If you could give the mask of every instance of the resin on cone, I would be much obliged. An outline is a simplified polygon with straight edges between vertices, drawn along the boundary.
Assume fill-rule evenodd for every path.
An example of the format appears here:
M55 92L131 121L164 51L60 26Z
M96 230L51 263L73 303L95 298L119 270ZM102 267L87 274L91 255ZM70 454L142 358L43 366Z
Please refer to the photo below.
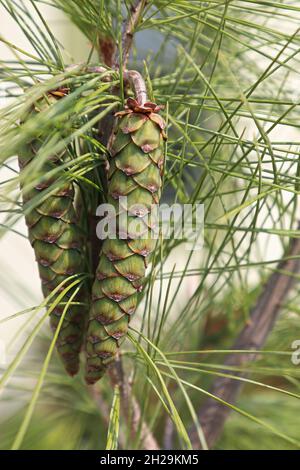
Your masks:
M77 225L77 218L73 204L74 194L73 183L64 181L58 187L45 196L36 206L25 213L25 218L28 229L30 242L34 250L41 280L43 293L46 297L65 280L70 276L84 272L84 259L82 253L82 234L80 229ZM56 346L65 368L69 375L74 376L79 370L79 354L82 346L87 307L80 305L70 305L65 316L59 334ZM35 182L33 188L28 189L22 183L21 185L24 208L30 204L34 204L34 198L52 187L59 178L60 173L52 173L60 166L62 156L54 156L39 164L34 172ZM34 159L43 143L39 136L25 145L19 155L19 164L21 172L29 163L34 164ZM42 112L66 94L64 89L47 93L47 98L42 98L36 102L28 117L32 117L36 114ZM53 332L57 327L66 303L72 294L71 289L50 314L50 322ZM81 302L85 300L82 288L71 302ZM70 282L64 282L57 295L67 287ZM56 299L52 296L51 303Z
M92 292L92 304L89 318L86 341L87 362L86 367L86 380L88 384L93 384L102 377L109 363L113 361L119 347L127 332L131 315L135 312L138 301L138 294L142 289L147 265L151 252L155 249L156 241L152 231L151 215L159 202L161 192L164 157L165 122L159 114L160 107L150 101L140 106L135 99L128 99L126 109L116 114L117 121L113 135L109 145L110 157L110 167L108 173L108 202L116 208L116 215L117 238L104 240ZM126 196L126 207L122 205Z

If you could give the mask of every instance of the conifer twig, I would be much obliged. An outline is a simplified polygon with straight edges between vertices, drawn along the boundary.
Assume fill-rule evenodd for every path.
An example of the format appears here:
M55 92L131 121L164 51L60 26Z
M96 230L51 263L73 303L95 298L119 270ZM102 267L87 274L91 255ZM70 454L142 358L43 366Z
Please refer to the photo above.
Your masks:
M149 0L137 0L130 9L128 17L124 24L122 36L122 62L123 68L125 71L127 64L128 60L133 41L134 32L141 18L143 11L146 6ZM117 52L114 62L116 69L119 65L119 58Z
M101 61L107 66L110 68L114 67L113 66L113 59L115 52L116 48L116 44L112 38L102 34L103 35L99 35L98 44L98 52L100 60Z
M140 73L134 70L124 71L124 78L129 84L135 95L135 97L139 105L143 105L147 100L147 91L145 82L143 78Z
M106 72L108 70L106 67L100 66L86 66L86 64L82 62L81 63L77 63L71 64L66 67L66 71L69 72L70 72L83 69L84 70L90 73L97 73L101 74ZM110 81L111 77L107 76L102 78L103 81Z
M258 351L263 348L267 338L273 327L278 317L283 303L294 284L295 274L300 271L300 238L292 238L287 255L278 265L276 270L269 278L250 315L250 318L240 333L230 350L248 350ZM232 410L231 408L212 398L207 398L201 408L198 415L209 448L212 448L222 433L225 422ZM231 404L234 404L243 385L242 381L228 377L217 377L214 382L211 388L210 393L216 397ZM256 359L258 354L254 353L237 354L233 353L229 354L224 363L224 373L228 372L227 366L242 368L246 368ZM199 442L196 434L193 430L191 440L194 448L199 448ZM230 372L237 377L245 377L247 374L239 372L238 373Z
M140 426L141 414L140 406L132 393L132 388L127 379L125 378L123 368L122 361L119 355L109 369L110 378L113 386L118 386L120 391L122 413L126 420L131 433L132 440L134 441L138 432L140 433L140 441L141 445L144 450L160 450L157 442L151 431L145 421L143 421Z
M147 101L147 90L145 82L142 76L138 71L134 70L125 70L123 76L125 82L128 83L134 94L136 99L141 106ZM89 73L97 73L102 74L109 70L102 66L90 66L86 67L83 63L81 64L72 64L67 67L65 71L71 72L81 68ZM102 77L102 81L108 82L112 79L110 75L106 75Z

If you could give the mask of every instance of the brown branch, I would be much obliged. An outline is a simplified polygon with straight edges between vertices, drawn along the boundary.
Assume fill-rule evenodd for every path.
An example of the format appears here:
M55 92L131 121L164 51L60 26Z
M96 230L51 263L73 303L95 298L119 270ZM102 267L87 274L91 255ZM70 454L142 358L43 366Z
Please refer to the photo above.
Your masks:
M66 67L65 71L70 72L81 71L85 71L89 73L97 73L101 74L106 72L109 70L105 67L101 66L88 66L83 62L82 62L75 64L71 64ZM110 81L111 78L108 76L102 78L103 81Z
M293 285L295 276L294 275L300 271L300 238L295 238L291 240L290 247L288 251L287 259L281 261L277 267L277 271L272 274L265 285L264 289L252 311L249 320L242 330L231 349L234 350L248 350L259 351L264 345L268 336L272 329L281 309L282 305ZM199 412L198 416L209 448L213 447L222 433L225 422L231 411L229 407L212 398L206 399ZM241 389L243 384L241 380L224 377L217 377L214 382L210 391L211 394L231 404L234 404ZM241 367L245 368L251 364L257 357L257 353L233 353L228 355L224 363L224 373L228 372L227 366ZM194 448L199 448L199 441L196 433L193 429L191 440ZM235 373L235 377L244 377L248 374L242 373Z
M143 421L140 428L141 413L139 404L132 393L132 388L128 381L124 375L122 361L119 355L109 369L109 373L112 385L114 386L118 386L120 390L121 404L122 413L126 420L131 433L131 437L134 442L137 432L140 432L141 447L145 450L160 450L157 442L151 431L145 421Z
M142 105L146 102L147 102L147 91L145 82L143 78L140 73L134 70L124 71L124 80L128 82L135 95L135 97L139 104Z
M138 71L132 70L125 70L123 74L123 78L126 86L128 84L134 93L136 99L141 106L147 101L147 90L145 82L142 76ZM77 64L72 64L65 68L67 72L84 71L90 73L94 73L103 74L109 71L108 69L102 66L87 66L83 63L79 63ZM102 77L101 80L105 82L111 81L111 76L108 74Z
M124 81L128 83L135 95L135 97L139 104L144 104L147 100L147 90L145 82L142 76L138 71L132 70L125 70L123 75ZM83 69L90 73L97 73L102 74L108 71L105 67L99 66L90 66L86 67L82 65ZM112 79L110 75L106 75L102 77L102 81L108 82ZM80 64L78 65L71 65L66 69L70 71L76 68L80 68Z
M116 45L113 39L113 38L110 37L103 34L100 34L98 40L98 50L100 62L102 62L111 69L113 66L113 58L115 54L116 49Z
M128 17L124 24L122 36L122 62L123 68L125 71L127 64L128 60L133 41L133 38L135 30L138 25L141 18L143 12L149 0L136 0L134 4L130 9ZM114 60L115 68L118 68L120 64L120 59L118 56L117 51Z

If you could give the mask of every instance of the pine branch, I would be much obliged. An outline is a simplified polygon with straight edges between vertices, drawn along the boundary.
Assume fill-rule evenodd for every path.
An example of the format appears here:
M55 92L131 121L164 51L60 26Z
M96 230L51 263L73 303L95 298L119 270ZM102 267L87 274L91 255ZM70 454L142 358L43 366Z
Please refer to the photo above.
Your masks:
M140 105L143 105L147 100L147 91L145 82L143 78L140 73L134 70L131 70L124 72L124 80L126 80L129 84L135 95L135 97L137 101Z
M249 320L230 349L235 350L250 350L257 351L263 348L268 336L272 330L280 312L282 305L293 286L294 282L294 275L300 271L300 238L293 238L290 243L290 247L287 254L288 259L283 260L278 264L276 272L271 275L266 284L264 289L252 311ZM209 448L213 447L222 433L226 419L228 418L232 410L231 408L212 398L208 398L201 407L198 416ZM238 395L242 388L243 383L241 381L225 377L217 377L214 382L209 393L233 405L236 402ZM258 353L232 354L228 355L224 365L224 373L228 372L226 366L242 368L247 368L257 357ZM197 434L194 430L191 439L194 448L199 448L199 442ZM235 377L244 377L248 374L240 373L235 373Z
M132 392L132 387L124 375L122 361L119 355L109 369L109 373L112 385L114 386L118 386L120 390L122 413L128 424L128 428L131 432L131 437L133 442L138 432L140 432L140 445L145 450L159 450L159 445L145 421L144 420L140 426L141 414L140 407Z
M80 71L81 69L87 72L92 73L97 73L102 74L106 72L107 70L108 69L102 66L86 66L86 64L82 62L80 63L74 64L70 64L70 65L66 67L66 71L70 72L75 71ZM102 77L102 81L107 82L111 80L111 77L108 75L104 77Z
M123 68L125 71L127 64L128 60L133 41L134 32L141 18L143 12L149 0L137 0L134 5L130 9L130 11L127 19L124 24L122 36L122 60ZM116 69L119 65L120 61L117 53L116 54L114 62Z

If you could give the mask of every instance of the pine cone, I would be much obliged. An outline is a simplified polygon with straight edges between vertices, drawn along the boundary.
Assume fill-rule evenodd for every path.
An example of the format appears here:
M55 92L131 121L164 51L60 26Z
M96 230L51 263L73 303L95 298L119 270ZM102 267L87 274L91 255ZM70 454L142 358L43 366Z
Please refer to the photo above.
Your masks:
M24 216L28 227L30 241L35 253L42 285L43 295L47 296L63 281L71 275L83 273L84 269L84 259L81 251L82 243L82 233L77 225L77 218L73 204L74 190L72 183L66 182ZM64 319L57 341L57 349L67 372L72 376L78 372L79 366L79 355L83 341L83 334L86 321L86 307L79 305L70 305ZM27 190L21 185L23 202L28 204L37 194L42 193L53 184L58 177L56 175L51 177L47 175L61 164L61 157L54 156L42 164L34 176L39 176L38 183L33 189ZM21 170L33 160L42 144L41 139L37 137L23 148L19 156L19 165ZM47 99L41 98L30 112L30 116L43 111L65 94L63 90L48 93ZM51 314L50 319L51 328L54 332L57 327L65 305L57 305ZM86 301L84 293L81 289L79 294L73 298L71 302ZM71 289L62 300L65 304L72 293ZM67 282L61 288L61 292L68 286Z

